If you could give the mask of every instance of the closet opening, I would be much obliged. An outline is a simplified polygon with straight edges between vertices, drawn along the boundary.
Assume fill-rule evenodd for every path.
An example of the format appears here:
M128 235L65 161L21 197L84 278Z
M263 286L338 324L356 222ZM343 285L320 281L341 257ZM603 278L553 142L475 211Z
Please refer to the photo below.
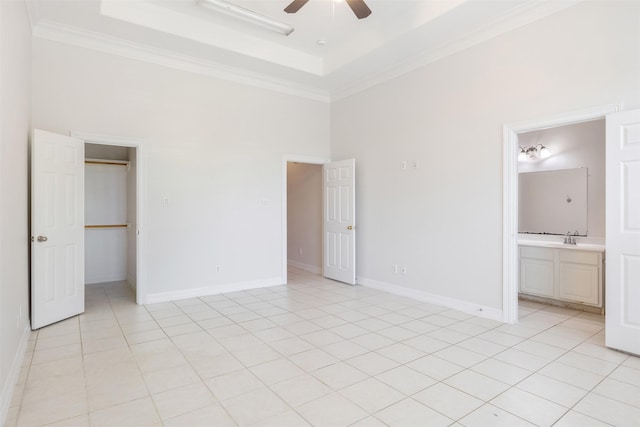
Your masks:
M139 300L137 293L138 278L138 211L138 147L109 145L99 143L85 142L85 297L87 305L93 302L98 303L105 297L114 296Z

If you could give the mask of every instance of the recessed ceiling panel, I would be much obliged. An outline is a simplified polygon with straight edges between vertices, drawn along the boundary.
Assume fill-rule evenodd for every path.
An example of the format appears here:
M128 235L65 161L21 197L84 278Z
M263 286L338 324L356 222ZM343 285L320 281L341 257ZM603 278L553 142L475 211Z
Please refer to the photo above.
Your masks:
M171 66L181 61L187 64L176 68L192 70L209 70L203 74L218 76L229 75L234 82L254 78L258 86L281 87L285 93L297 92L313 94L311 98L347 95L414 68L571 6L583 0L508 0L365 0L372 13L364 19L358 19L344 0L309 0L297 13L287 13L283 10L292 0L225 0L233 4L292 26L295 30L288 36L201 6L198 0L30 0L28 4L34 32L36 36Z

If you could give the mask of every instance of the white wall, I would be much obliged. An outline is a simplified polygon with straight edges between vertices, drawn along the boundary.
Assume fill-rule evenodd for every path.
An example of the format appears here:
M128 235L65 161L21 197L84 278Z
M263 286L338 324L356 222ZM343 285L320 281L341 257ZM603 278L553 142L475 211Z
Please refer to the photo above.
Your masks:
M147 292L156 298L175 298L189 292L213 291L235 283L245 286L282 283L282 163L282 153L329 157L329 104L303 99L44 40L35 39L33 50L33 122L35 127L64 134L72 130L144 139L146 195L144 203L145 227L141 233L146 245L146 275ZM163 206L163 198L168 198L168 206Z
M290 265L320 274L322 267L322 165L312 164L289 162L287 166L287 239L288 261Z
M589 237L605 237L605 120L596 120L588 122L524 133L518 135L518 144L522 147L534 146L540 143L551 150L552 156L544 160L518 162L518 172L535 172L562 169L587 168L587 228Z
M621 102L628 108L640 107L640 4L636 2L586 2L431 64L358 94L332 104L332 159L355 157L357 161L358 277L361 282L395 285L412 291L438 295L495 309L502 307L502 128L504 124L541 118L595 106ZM400 160L419 159L419 169L400 170ZM407 265L407 277L393 274L392 264Z
M19 372L29 331L28 268L29 241L28 225L28 139L30 124L31 35L25 6L23 2L13 2L1 1L0 6L0 232L0 425L4 422L10 403L13 386ZM18 408L10 408L9 415L15 417L15 412Z

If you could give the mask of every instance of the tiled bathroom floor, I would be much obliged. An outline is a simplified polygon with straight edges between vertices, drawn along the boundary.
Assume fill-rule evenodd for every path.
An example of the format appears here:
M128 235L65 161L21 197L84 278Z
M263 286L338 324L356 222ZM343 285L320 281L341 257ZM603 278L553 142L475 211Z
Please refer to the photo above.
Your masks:
M360 286L350 287L292 268L288 285L145 306L135 306L131 292L122 284L88 287L85 314L33 332L5 426L135 426L332 426L496 426L549 425L564 426L640 426L640 359L603 348L603 318L599 316L522 301L518 325L508 325Z

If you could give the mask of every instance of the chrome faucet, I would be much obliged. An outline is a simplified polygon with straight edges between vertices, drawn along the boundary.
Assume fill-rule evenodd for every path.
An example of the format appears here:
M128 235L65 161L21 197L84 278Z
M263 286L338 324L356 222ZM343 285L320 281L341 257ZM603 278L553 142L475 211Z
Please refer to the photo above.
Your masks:
M577 244L576 237L577 236L579 235L577 230L575 230L573 236L570 231L567 232L563 243L566 244L571 245L575 245Z

